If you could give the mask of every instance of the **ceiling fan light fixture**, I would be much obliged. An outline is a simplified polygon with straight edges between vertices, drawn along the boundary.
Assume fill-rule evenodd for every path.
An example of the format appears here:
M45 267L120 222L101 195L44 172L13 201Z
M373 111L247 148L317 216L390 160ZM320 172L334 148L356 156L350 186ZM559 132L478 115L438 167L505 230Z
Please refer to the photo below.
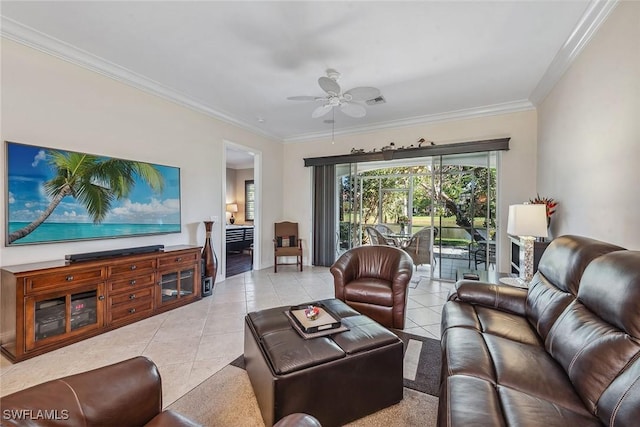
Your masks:
M314 118L322 117L335 107L339 107L344 114L351 117L358 118L366 116L366 108L357 102L369 104L369 100L381 97L379 89L374 87L356 87L344 92L336 81L340 78L340 73L330 68L326 70L326 76L323 76L318 79L318 84L326 93L326 97L300 96L289 97L286 99L297 101L322 101L323 105L314 109L311 115Z

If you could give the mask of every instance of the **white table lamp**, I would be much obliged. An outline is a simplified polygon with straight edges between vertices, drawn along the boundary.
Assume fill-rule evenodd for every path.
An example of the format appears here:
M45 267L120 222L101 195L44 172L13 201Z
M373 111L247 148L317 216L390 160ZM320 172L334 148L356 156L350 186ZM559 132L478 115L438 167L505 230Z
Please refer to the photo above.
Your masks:
M546 206L543 204L520 204L509 206L508 224L507 231L509 235L519 236L524 250L520 250L520 279L527 284L532 280L534 272L534 242L536 237L548 237L547 225Z

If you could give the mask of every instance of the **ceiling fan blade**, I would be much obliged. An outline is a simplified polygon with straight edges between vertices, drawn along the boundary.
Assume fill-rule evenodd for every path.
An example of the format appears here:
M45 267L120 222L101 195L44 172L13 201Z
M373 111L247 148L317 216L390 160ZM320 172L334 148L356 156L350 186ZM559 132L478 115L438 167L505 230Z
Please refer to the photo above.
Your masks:
M366 116L366 108L361 105L347 102L343 102L340 107L341 111L348 116L356 118L360 118Z
M323 98L312 96L293 96L291 97L287 97L287 100L300 101L315 101L321 99L325 99Z
M340 85L334 80L328 77L323 76L318 79L319 86L326 92L332 95L339 95L341 90Z
M351 100L356 101L365 101L376 98L380 95L380 90L374 87L357 87L349 90L344 93L345 96L350 94Z
M325 115L330 111L331 111L332 107L330 104L326 104L316 108L312 113L312 118L317 118L321 117Z

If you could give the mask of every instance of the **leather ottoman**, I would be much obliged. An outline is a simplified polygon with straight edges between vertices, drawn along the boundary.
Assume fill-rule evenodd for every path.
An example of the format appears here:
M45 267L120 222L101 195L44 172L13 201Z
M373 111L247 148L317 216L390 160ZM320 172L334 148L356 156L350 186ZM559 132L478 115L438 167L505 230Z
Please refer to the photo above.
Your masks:
M291 413L300 412L311 414L319 420L324 427L339 426L372 413L401 401L403 396L403 343L397 336L371 319L358 313L338 299L329 299L321 302L341 319L342 324L350 330L319 338L304 339L294 330L284 312L288 310L289 306L278 307L250 313L245 317L244 354L246 369L256 396L265 424L270 427L281 418Z

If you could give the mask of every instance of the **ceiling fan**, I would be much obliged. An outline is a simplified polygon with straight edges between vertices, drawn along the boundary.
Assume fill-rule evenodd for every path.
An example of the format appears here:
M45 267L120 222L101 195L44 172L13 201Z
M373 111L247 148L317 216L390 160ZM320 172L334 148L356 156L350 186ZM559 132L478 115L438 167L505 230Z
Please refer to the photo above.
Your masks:
M324 116L335 107L339 106L341 111L348 116L356 118L360 118L366 116L366 110L364 106L358 103L374 99L380 96L380 90L373 87L356 87L343 92L337 81L342 75L334 69L326 69L327 76L323 76L318 79L319 86L326 92L325 96L318 97L314 96L298 96L288 97L287 100L302 101L314 101L323 103L312 112L312 118L318 118Z

